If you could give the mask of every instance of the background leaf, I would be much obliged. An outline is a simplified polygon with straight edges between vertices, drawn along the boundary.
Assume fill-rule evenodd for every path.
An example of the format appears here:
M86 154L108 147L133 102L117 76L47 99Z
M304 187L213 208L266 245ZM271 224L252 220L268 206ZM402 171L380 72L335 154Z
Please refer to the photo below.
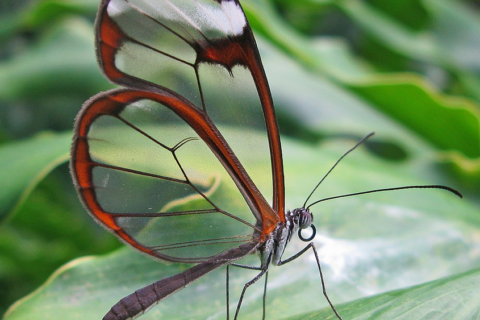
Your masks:
M70 134L57 136L45 134L30 140L2 146L0 149L0 180L7 186L0 191L0 217L3 221L8 213L12 212L24 201L35 186L54 168L68 159L68 154L67 150L71 140Z
M409 319L421 317L432 319L456 318L467 319L475 318L478 313L478 290L476 290L480 280L478 269L466 273L441 279L411 288L389 292L343 305L339 307L342 313L347 317L351 315L350 319ZM288 318L289 320L300 319L335 319L331 315L330 309L318 312L314 312L309 314L304 314L299 317L294 317Z

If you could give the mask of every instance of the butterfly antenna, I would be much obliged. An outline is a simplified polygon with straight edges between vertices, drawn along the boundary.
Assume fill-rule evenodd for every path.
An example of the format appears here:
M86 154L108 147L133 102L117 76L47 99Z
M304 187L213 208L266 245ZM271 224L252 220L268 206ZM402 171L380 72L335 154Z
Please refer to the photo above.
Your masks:
M374 135L374 132L371 132L359 141L350 149L341 156L336 162L323 177L317 184L311 192L305 201L302 207L305 208L306 204L316 190L320 185L333 170L344 157L354 150L367 139ZM311 206L310 204L309 207Z
M440 185L414 185L412 186L407 186L388 188L379 189L360 192L330 197L315 201L306 208L307 209L314 205L324 201L329 200L340 198L365 194L372 193L387 191L399 190L406 189L442 189L450 192L456 195L461 198L464 196L458 191L452 188L446 186Z

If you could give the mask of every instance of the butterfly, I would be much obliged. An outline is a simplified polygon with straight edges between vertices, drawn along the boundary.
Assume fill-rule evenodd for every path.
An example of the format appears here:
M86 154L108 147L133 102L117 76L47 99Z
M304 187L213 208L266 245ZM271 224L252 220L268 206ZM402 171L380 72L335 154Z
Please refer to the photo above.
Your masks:
M251 28L238 0L102 0L96 20L96 52L101 69L109 80L123 87L98 94L87 101L77 116L71 154L71 172L81 200L93 218L122 241L141 252L164 261L194 263L190 269L147 286L122 299L105 315L104 320L130 319L141 315L158 302L215 269L228 265L258 270L258 275L245 285L236 308L236 320L247 288L267 273L270 265L284 265L309 250L314 252L323 286L323 277L315 247L311 241L315 233L312 215L305 203L302 208L286 211L281 142L270 90ZM309 244L292 258L282 259L286 245L295 233ZM251 161L249 154L252 149L263 150L268 171L258 172L257 163ZM260 253L260 267L253 267L236 264L237 260L253 253ZM312 228L312 235L305 239L301 230ZM341 317L326 294L326 298L337 318ZM263 176L268 176L268 185L261 181Z

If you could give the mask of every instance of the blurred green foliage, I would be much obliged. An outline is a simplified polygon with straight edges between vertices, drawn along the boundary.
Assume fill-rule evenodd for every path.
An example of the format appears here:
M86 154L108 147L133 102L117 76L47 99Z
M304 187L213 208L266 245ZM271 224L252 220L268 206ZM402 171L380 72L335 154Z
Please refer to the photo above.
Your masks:
M333 145L345 138L360 137L371 131L377 131L376 139L367 145L371 158L365 160L389 164L380 173L405 172L423 183L443 183L457 188L465 194L469 208L458 212L456 223L468 223L473 229L480 230L480 224L472 213L479 210L480 166L480 9L477 1L429 0L388 1L380 0L244 0L242 4L256 35L276 105L281 132L298 143ZM84 211L76 197L66 164L73 120L83 102L94 94L112 87L101 74L94 57L93 24L98 0L39 0L35 1L3 1L0 5L0 213L0 315L14 302L40 286L58 267L78 256L110 252L119 246L118 241L98 227ZM464 258L473 262L450 269L443 275L478 268L478 256L472 255ZM363 170L361 161L356 169Z

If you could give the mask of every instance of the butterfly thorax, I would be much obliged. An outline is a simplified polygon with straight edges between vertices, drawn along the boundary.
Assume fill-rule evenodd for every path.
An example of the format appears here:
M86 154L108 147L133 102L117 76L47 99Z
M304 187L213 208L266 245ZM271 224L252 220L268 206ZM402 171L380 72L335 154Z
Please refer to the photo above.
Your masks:
M267 266L270 262L274 265L279 265L287 244L291 239L294 233L301 229L305 229L311 226L313 221L313 216L306 208L299 208L288 212L285 216L286 220L285 222L279 222L273 232L267 236L267 238L259 250L260 252L261 266L263 267Z

